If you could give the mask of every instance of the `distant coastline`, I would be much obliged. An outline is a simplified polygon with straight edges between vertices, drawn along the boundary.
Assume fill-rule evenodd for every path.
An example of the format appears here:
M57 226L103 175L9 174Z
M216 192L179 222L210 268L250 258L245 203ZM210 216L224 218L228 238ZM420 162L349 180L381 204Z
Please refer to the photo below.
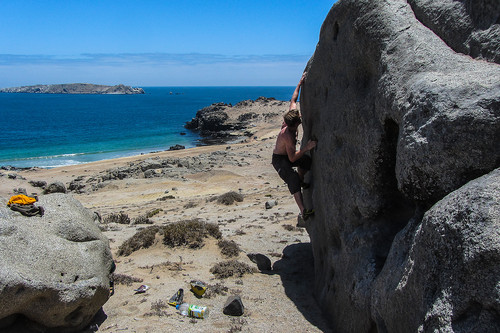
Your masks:
M0 89L0 93L23 93L46 94L145 94L144 90L141 88L136 88L119 84L114 86L100 85L84 83L73 83L71 84L36 85L16 87Z

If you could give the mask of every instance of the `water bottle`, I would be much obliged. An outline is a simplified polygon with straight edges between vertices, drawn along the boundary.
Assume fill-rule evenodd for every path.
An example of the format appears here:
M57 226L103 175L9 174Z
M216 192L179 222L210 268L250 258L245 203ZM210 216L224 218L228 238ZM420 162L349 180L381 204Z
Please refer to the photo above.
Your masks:
M176 309L179 310L179 313L184 316L188 316L190 317L204 319L202 318L207 318L209 314L209 309L205 306L199 306L191 304L186 303L182 303L182 304L176 306Z
M189 310L189 304L187 303L184 303L176 305L176 309L179 310L179 313L184 316L188 316Z

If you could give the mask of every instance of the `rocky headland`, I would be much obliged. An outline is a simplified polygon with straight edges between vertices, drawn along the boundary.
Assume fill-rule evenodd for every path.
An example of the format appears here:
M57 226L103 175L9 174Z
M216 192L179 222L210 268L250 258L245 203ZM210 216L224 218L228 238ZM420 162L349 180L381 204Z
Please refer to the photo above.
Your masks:
M240 141L246 138L251 138L255 133L256 124L271 123L281 116L281 112L276 112L276 110L286 110L287 105L286 102L277 100L273 98L260 97L255 100L248 100L242 101L234 105L222 103L215 103L202 109L198 110L194 118L186 123L185 128L199 133L202 138L201 142L204 144L218 144L230 142Z
M64 84L42 85L25 86L0 89L0 93L25 93L48 94L145 94L144 90L141 88L136 88L119 84L114 86L100 85L84 83L75 83L71 84Z

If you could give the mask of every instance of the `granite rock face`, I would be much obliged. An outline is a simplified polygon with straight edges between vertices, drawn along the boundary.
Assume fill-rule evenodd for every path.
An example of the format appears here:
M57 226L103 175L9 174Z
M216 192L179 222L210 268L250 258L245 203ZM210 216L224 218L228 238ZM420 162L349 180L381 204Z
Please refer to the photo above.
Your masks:
M65 84L43 85L26 86L9 88L0 89L0 92L5 93L28 93L51 94L145 94L144 90L141 88L135 88L121 84L113 86L100 85L81 83L76 83L72 84Z
M70 196L59 193L41 196L36 205L44 207L45 213L43 217L25 217L11 210L5 205L7 201L2 199L3 204L0 208L0 330L26 322L26 317L34 325L49 331L66 332L77 332L87 325L109 297L109 286L112 257L107 238L102 234L94 221L93 214Z
M403 261L413 260L406 254L411 246L416 249L430 241L416 235L430 214L429 209L467 183L500 167L500 67L496 62L500 38L490 36L492 31L497 31L499 12L495 1L401 1L340 0L333 7L322 26L319 43L307 67L308 75L303 87L301 101L305 142L310 136L318 138L318 145L312 156L311 188L305 191L306 206L312 204L317 211L308 228L314 252L316 276L315 291L319 300L331 315L334 329L339 332L400 331L415 331L415 327L440 327L445 323L434 318L446 318L453 327L460 327L459 320L474 321L475 316L467 317L461 312L465 305L455 313L446 313L456 301L443 296L439 307L429 302L425 284L412 286L421 289L400 297L397 286L405 283L403 274L398 282L386 283L390 258L396 257ZM443 279L450 273L443 264L427 270L425 262L419 260L419 274L428 279ZM499 290L487 300L478 294L472 309L492 308L493 317L498 318ZM460 17L470 25L463 31L454 26L457 22L442 15L435 27L425 19L433 13L446 13L451 17ZM489 239L478 250L478 256L495 257L499 247ZM469 48L475 37L488 34L488 41L477 54ZM477 205L464 201L462 215L474 220ZM414 304L405 308L406 316L388 315L388 301L394 308L406 304ZM445 247L459 251L465 236L457 238L448 238ZM435 294L446 293L445 284L436 284ZM477 15L477 8L493 8L487 15ZM498 260L490 271L485 266L483 271L492 275L499 265ZM462 276L465 282L474 274L466 269ZM376 295L391 295L391 300L383 302ZM432 315L437 326L424 324ZM453 258L446 255L441 260L452 262ZM481 276L485 280L499 277ZM491 218L498 223L498 215Z

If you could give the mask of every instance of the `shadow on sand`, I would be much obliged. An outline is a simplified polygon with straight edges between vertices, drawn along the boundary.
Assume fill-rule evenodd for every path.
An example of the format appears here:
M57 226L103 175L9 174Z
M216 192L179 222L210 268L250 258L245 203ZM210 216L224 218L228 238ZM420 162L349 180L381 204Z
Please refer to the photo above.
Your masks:
M274 263L272 267L272 271L261 271L265 274L276 274L280 276L287 296L293 301L297 308L310 323L324 332L332 332L326 316L322 311L313 295L314 285L314 261L312 251L311 243L298 243L286 246L283 251L282 258Z

